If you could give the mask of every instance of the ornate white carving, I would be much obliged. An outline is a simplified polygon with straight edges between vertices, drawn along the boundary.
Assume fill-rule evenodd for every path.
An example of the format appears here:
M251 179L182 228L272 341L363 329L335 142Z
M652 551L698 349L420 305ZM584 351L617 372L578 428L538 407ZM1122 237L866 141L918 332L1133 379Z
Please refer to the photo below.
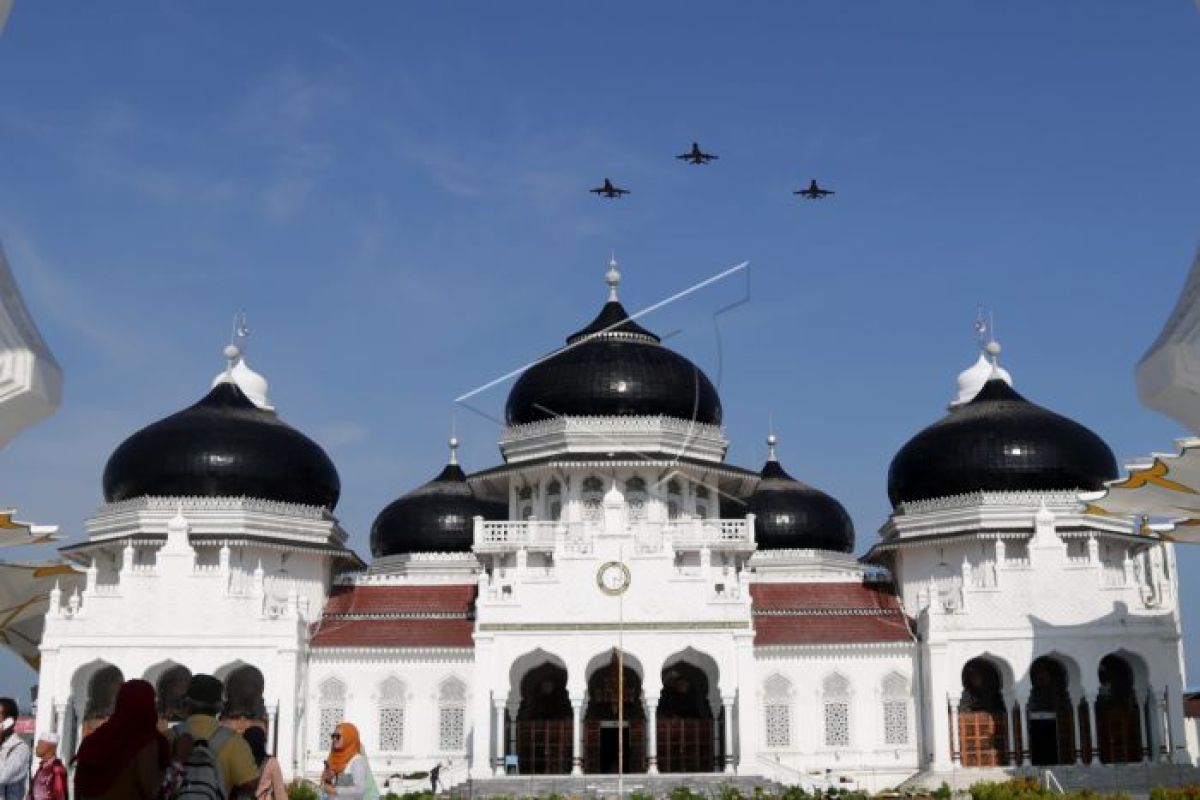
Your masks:
M505 431L500 444L505 460L512 464L539 458L570 453L595 453L626 452L667 453L720 462L728 449L728 440L720 426L663 416L626 417L622 416L562 416L550 419L508 427Z

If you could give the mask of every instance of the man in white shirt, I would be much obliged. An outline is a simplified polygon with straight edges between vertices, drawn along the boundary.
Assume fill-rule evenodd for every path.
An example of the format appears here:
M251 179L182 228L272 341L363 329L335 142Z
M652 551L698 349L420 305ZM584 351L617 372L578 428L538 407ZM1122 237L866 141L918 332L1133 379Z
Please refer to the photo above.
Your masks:
M15 728L19 711L16 703L12 698L0 697L0 800L24 800L28 789L32 760L32 752L30 747L16 732Z

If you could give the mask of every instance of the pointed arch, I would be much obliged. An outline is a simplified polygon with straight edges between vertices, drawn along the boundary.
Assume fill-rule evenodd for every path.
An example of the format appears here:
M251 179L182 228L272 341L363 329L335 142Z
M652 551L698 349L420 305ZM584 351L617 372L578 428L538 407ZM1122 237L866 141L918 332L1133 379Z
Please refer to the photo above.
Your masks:
M910 741L910 723L911 682L908 677L897 671L892 671L883 677L880 684L883 738L884 743L890 745L907 745Z
M822 694L824 717L824 743L826 747L848 747L851 742L851 720L850 716L851 684L848 678L837 671L827 675L822 682Z
M441 682L438 686L438 738L440 751L457 753L465 750L466 738L466 721L467 685L461 678L452 675Z
M767 748L787 748L791 746L792 738L792 709L794 692L792 682L781 673L774 673L765 680L763 686L764 729L765 743Z
M338 678L331 676L321 681L318 685L318 708L316 734L316 745L318 750L328 747L329 739L337 724L345 718L345 711L348 694L347 684Z

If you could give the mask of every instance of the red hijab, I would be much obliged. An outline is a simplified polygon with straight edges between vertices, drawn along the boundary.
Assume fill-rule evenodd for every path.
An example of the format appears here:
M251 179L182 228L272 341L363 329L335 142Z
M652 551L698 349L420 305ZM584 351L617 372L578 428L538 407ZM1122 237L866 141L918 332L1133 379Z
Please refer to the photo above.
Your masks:
M101 795L107 791L148 742L156 741L159 767L164 768L169 764L169 751L166 739L158 730L158 716L153 685L143 680L129 680L120 687L112 715L98 728L84 739L75 758L75 795L81 797Z

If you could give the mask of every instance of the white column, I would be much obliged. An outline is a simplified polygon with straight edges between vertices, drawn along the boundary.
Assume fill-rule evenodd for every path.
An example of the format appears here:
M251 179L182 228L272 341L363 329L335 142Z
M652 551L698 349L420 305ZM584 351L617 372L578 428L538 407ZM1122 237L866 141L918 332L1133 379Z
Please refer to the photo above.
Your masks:
M1022 752L1023 750L1022 762L1023 766L1031 766L1031 745L1029 737L1029 728L1028 709L1029 703L1027 698L1025 703L1020 705L1020 714L1022 729Z
M506 727L504 723L504 716L506 704L503 699L494 700L494 748L493 775L503 775L504 748Z
M646 720L647 727L646 734L647 774L658 774L657 755L657 707L660 697L647 695L645 698Z
M582 723L584 698L571 698L573 717L572 752L572 775L583 775L582 735Z
M1182 764L1189 762L1184 733L1185 723L1183 716L1182 690L1168 686L1165 692L1167 718L1170 746L1169 762Z
M1013 722L1013 710L1015 703L1015 698L1011 693L1005 692L1004 696L1006 732L1007 736L1006 755L1006 765L1016 766L1019 761L1019 755L1016 751L1016 743L1015 728Z
M1147 721L1148 714L1146 713L1150 706L1145 696L1139 703L1135 698L1135 705L1138 715L1140 742L1142 750L1142 759L1143 763L1149 763L1152 759L1151 743Z
M725 738L724 769L725 774L733 774L735 770L734 745L734 696L723 696L722 700L725 718L724 722Z
M1085 697L1086 710L1090 744L1091 748L1091 758L1090 762L1092 766L1100 766L1100 752L1096 713L1095 712L1095 706L1097 699L1097 693L1087 693Z
M949 736L949 741L951 762L958 766L962 766L962 755L961 744L959 740L959 712L958 708L961 701L961 697L948 697L948 721L950 729Z

